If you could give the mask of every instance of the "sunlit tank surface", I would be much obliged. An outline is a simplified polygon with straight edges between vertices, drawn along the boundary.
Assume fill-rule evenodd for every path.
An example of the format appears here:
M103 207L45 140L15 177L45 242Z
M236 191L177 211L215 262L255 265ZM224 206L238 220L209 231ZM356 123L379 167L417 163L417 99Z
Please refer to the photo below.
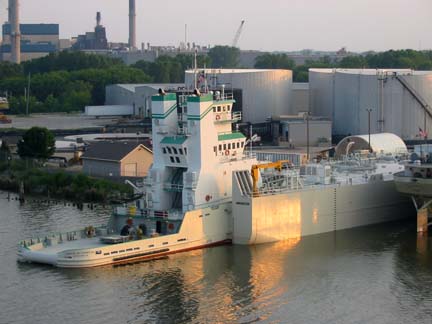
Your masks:
M432 71L417 71L402 69L377 70L373 69L309 69L309 76L311 112L315 115L331 118L334 126L333 135L364 134L368 133L368 124L369 118L367 109L370 109L370 117L371 133L392 132L405 140L412 139L418 139L418 133L419 127L431 134L432 128L432 116L429 106L432 101Z

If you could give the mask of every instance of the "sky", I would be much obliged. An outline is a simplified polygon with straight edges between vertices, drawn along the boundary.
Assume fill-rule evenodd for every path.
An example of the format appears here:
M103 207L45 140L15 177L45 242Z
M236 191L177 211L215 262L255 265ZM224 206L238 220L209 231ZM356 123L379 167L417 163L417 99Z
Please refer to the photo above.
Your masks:
M246 21L238 46L242 49L250 49L268 51L289 51L305 49L326 50L337 50L345 45L348 50L358 52L372 50L381 51L391 49L432 49L432 0L225 0L209 1L187 0L163 0L153 1L137 0L137 43L148 42L154 45L179 45L185 38L185 24L188 25L188 41L203 45L230 45L242 19ZM60 38L69 38L94 29L96 11L102 11L102 24L107 28L108 41L128 41L128 0L21 0L21 23L60 23ZM7 20L7 0L0 0L0 22Z

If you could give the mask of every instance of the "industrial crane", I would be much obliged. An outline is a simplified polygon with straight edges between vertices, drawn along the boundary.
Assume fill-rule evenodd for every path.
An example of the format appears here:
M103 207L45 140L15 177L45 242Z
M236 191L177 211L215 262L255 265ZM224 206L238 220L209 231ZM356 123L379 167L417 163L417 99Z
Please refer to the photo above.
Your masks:
M232 47L236 47L237 45L242 32L245 21L246 20L242 20L240 25L236 33L232 43Z
M266 169L273 168L277 170L277 171L281 171L285 165L288 165L290 168L292 165L291 161L287 160L279 160L281 161L272 162L264 164L253 165L251 169L251 173L253 185L253 195L255 196L259 196L258 190L259 170L260 169Z

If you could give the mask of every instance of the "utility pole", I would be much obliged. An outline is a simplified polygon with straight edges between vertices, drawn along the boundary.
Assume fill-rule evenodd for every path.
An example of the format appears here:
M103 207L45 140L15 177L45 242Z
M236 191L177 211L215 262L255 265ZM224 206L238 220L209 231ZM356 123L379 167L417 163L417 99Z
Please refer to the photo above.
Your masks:
M307 135L307 158L308 162L310 158L310 148L309 144L310 146L309 131L309 113L307 113L306 115L306 119Z
M366 110L368 113L368 138L369 150L370 154L372 152L371 145L371 114L372 110L371 108L367 108Z
M26 93L27 96L26 101L26 114L28 117L29 113L29 107L30 91L30 85L31 79L31 75L29 72L28 79L28 85Z
M252 157L253 143L252 144L253 131L253 127L251 122L250 127L250 157Z

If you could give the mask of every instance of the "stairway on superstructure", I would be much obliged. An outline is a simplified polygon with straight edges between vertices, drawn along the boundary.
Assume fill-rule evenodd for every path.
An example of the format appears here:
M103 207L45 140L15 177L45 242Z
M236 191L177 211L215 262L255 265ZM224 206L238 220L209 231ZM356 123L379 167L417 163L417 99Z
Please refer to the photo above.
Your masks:
M242 170L244 171L237 171L235 172L235 176L239 184L240 189L243 196L250 196L252 193L253 189L252 180L250 174L250 172L246 170Z

